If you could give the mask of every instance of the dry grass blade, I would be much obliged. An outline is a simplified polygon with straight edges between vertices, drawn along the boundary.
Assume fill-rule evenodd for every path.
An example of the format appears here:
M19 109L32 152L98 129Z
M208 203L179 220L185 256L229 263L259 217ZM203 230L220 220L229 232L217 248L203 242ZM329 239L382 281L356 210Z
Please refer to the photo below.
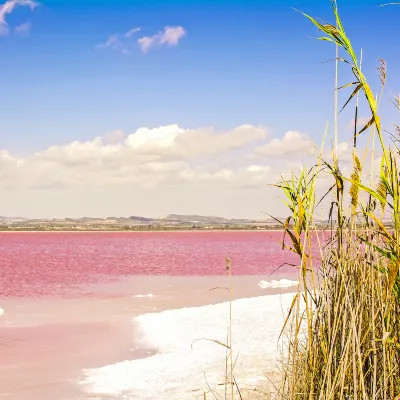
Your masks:
M228 290L233 290L229 287L215 287L210 289L207 291L221 290L219 289Z
M291 315L293 311L299 297L299 293L297 293L293 299L292 303L287 316L285 319L285 321L280 334L279 336L279 340L280 339L285 330L287 325L290 320Z
M230 349L230 346L220 341L214 339L204 338L197 338L199 339L195 339L192 343L191 348L193 348L193 344L198 341L209 341L217 344L228 349Z

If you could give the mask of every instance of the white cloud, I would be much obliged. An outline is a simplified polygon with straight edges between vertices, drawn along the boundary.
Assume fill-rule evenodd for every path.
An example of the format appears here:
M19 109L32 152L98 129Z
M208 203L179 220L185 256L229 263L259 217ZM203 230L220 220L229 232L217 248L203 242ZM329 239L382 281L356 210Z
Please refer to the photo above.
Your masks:
M309 167L315 164L315 157L302 158L302 150L312 148L306 136L297 132L288 132L281 136L268 141L268 130L265 126L243 125L229 130L219 131L210 127L195 129L186 129L177 125L167 125L154 128L143 127L127 134L118 130L87 141L75 141L62 145L54 145L24 157L15 155L6 150L0 150L0 195L2 199L2 213L6 215L39 216L47 217L132 215L163 216L170 213L211 214L232 217L254 217L265 218L263 211L273 215L286 216L288 211L280 208L280 191L267 185L279 182L282 176L289 178L291 170L298 172L300 158ZM351 161L352 148L351 143L344 142L339 144L339 158L343 161ZM316 189L321 197L331 185L328 174L322 174ZM351 163L341 163L342 172L348 177L351 172ZM328 148L323 156L331 160ZM368 165L363 169L366 176L370 169ZM329 211L324 205L321 216ZM379 168L377 160L374 167L375 174ZM257 153L258 157L248 157Z
M337 151L336 155L339 161L346 163L352 162L353 158L353 149L352 142L348 141L346 142L342 142L338 143ZM323 156L324 160L331 162L333 159L333 148L331 148L327 147L325 151L324 149ZM360 153L358 156L360 157Z
M7 0L4 4L0 5L0 35L5 36L10 33L10 29L8 24L6 20L6 16L12 13L16 7L20 6L24 6L28 7L32 10L36 8L40 4L32 0Z
M267 166L256 165L252 165L247 167L247 171L256 175L259 176L263 175L267 173L271 170L271 167Z
M132 37L142 29L138 27L135 27L123 34L118 34L118 33L110 35L105 42L97 45L96 48L101 49L109 49L126 54L131 54L138 45L144 54L154 47L161 45L176 46L182 37L186 35L186 30L180 26L165 26L163 30L152 36L144 36L134 41Z
M108 38L105 42L98 45L97 46L97 47L102 48L109 48L114 46L118 43L119 43L118 35L117 34L113 34L108 37Z
M371 117L367 117L363 116L365 117L358 117L357 120L357 130L360 130L370 121ZM354 131L354 129L355 119L353 118L352 120L348 122L347 127L348 130Z
M349 142L342 142L338 144L337 158L338 156L339 161L343 161L348 162L352 161L353 153L353 146L350 146Z
M125 33L125 37L129 38L133 36L133 35L141 30L141 29L142 28L136 27L131 29Z
M104 162L114 159L119 162L124 163L127 159L129 163L134 163L134 158L150 160L184 160L202 156L208 156L222 153L242 148L247 145L266 138L267 134L267 128L248 125L244 125L225 132L216 132L213 128L189 129L184 129L176 125L169 125L151 129L144 127L131 134L127 135L123 141L119 140L113 144L105 143L103 138L98 137L91 141L83 142L76 141L64 146L53 146L43 151L36 153L35 157L53 162L61 161L67 164L83 164L98 157ZM124 134L119 131L113 134L120 138Z
M186 129L177 125L167 125L154 128L143 127L128 135L121 131L110 132L88 141L75 141L62 145L54 145L24 157L17 156L6 150L0 150L0 193L2 197L3 213L10 215L47 216L89 215L96 216L137 214L159 216L171 213L219 214L223 216L252 217L263 211L274 213L278 206L277 192L266 184L278 182L283 171L287 171L296 159L295 155L285 162L270 156L263 158L247 157L261 148L263 153L288 154L288 149L280 149L290 138L298 144L303 144L304 137L286 133L283 137L271 140L262 146L268 138L268 130L265 126L243 125L222 132L210 127L195 129ZM33 199L26 203L20 202L21 198Z
M111 34L105 42L97 45L96 48L101 49L112 49L112 50L120 52L124 54L130 54L131 50L129 49L127 44L122 40L121 39L118 34Z
M148 52L152 48L156 46L165 44L171 46L176 46L179 42L186 34L186 30L181 26L166 26L163 30L152 36L146 36L138 39L138 43L141 48L142 52Z
M16 34L20 36L25 36L29 35L31 28L31 23L27 22L25 23L24 23L15 27L14 29L15 33Z
M104 135L103 136L103 140L105 144L113 144L120 143L124 140L125 136L124 132L121 130L117 130L112 132L108 132Z
M247 166L237 162L234 151L244 151L246 147L266 138L267 134L266 128L246 125L224 132L218 132L211 128L195 129L184 129L176 125L168 125L157 128L141 128L125 137L123 132L119 131L84 142L77 141L64 145L55 145L24 158L14 156L5 150L0 152L0 187L7 188L74 187L107 186L117 184L136 184L138 189L152 187L164 184L173 185L183 181L192 183L211 181L228 182L233 184L242 180L248 183L248 179L258 180L269 171L269 166ZM212 157L225 155L229 158L225 165L214 164Z
M264 145L256 148L255 151L256 154L265 156L274 157L283 157L292 155L301 152L309 153L313 148L313 143L307 136L296 131L289 131L285 133L284 138L276 138Z

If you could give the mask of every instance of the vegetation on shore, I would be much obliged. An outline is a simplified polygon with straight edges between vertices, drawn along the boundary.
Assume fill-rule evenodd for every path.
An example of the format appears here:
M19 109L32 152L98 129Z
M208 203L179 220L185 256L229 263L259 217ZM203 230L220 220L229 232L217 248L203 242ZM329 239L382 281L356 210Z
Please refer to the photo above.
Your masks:
M171 231L284 231L285 229L279 224L260 225L256 224L240 225L194 225L190 224L182 225L101 225L97 224L76 226L60 225L33 225L28 226L26 225L0 225L0 232L148 232ZM321 231L325 231L330 227L326 224L319 224L316 228ZM384 224L385 228L392 229L392 224ZM357 225L357 231L362 231L363 227ZM287 227L294 228L291 224Z
M136 216L126 217L91 218L87 217L77 218L47 219L30 219L20 218L0 217L0 231L147 231L202 230L246 230L265 229L269 230L279 228L279 224L274 220L270 219L262 220L227 218L215 216L189 215L170 214L164 218L149 218ZM323 220L319 224L324 225Z
M105 225L69 226L40 226L20 226L0 225L0 232L148 232L171 231L244 231L254 231L258 230L267 231L282 230L280 226L276 225L263 226L255 225L206 225L174 225L170 226L166 225Z
M299 256L298 270L302 281L281 333L287 338L286 356L283 365L283 379L277 387L278 398L283 400L302 399L334 400L339 399L400 400L400 184L398 167L400 127L395 125L390 146L382 129L379 108L386 81L386 63L381 59L378 68L382 91L375 96L361 68L361 64L344 29L336 4L333 0L332 5L335 20L333 24L324 23L305 15L322 33L321 40L335 43L339 56L336 63L350 69L353 76L352 82L341 87L352 89L345 107L354 102L355 124L353 138L352 173L347 176L343 171L336 144L332 151L332 159L328 160L322 146L315 167L304 169L278 185L285 194L290 216L283 225L285 231L284 246ZM329 235L329 244L323 243L315 227L314 217L321 205L317 189L319 183L328 179L330 183L328 192L322 196L325 200L330 199L329 214L332 224ZM370 113L370 121L361 129L357 129L358 111L362 101ZM369 134L372 145L359 149L359 137ZM392 226L389 230L382 221L389 216ZM400 99L395 98L393 102L400 111ZM319 247L317 255L314 248L316 239ZM335 143L337 143L337 123L335 123Z

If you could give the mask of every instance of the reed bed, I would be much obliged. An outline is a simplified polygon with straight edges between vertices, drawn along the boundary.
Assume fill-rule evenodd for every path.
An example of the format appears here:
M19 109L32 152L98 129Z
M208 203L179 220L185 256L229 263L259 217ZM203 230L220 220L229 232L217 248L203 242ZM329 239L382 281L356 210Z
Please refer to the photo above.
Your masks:
M359 399L400 400L400 184L398 166L400 128L395 125L391 140L382 132L379 108L386 81L386 63L381 59L378 66L381 89L377 96L373 93L341 20L336 2L332 2L334 24L322 23L308 15L303 15L318 28L322 35L320 39L334 44L338 55L335 61L352 73L354 81L334 90L352 90L344 108L354 104L355 123L353 137L349 139L353 145L352 172L349 177L343 174L337 151L337 124L335 124L335 141L331 159L327 160L322 146L314 167L308 170L304 169L277 185L285 194L290 216L283 225L285 233L282 246L299 255L298 267L301 282L282 331L287 339L282 381L276 386L277 398L284 400L301 399ZM328 241L322 241L315 225L314 217L319 211L321 197L329 204L329 218ZM357 129L359 102L363 102L370 112L370 121L361 129ZM317 196L317 187L321 179L330 179L330 189L322 196ZM372 147L359 149L358 137L370 134ZM377 163L377 155L380 156L380 167L374 171L372 166ZM393 101L400 110L400 99Z

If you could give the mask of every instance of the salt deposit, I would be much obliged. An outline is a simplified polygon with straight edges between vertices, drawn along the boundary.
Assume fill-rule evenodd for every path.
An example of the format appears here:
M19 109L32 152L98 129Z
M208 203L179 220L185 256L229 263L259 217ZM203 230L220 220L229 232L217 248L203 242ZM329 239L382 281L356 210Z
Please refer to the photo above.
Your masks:
M229 303L218 304L145 314L135 318L133 322L142 330L143 338L139 346L155 349L153 355L143 359L130 360L96 369L84 370L85 378L82 383L93 399L107 397L107 399L141 399L145 400L167 398L177 400L203 398L203 392L208 390L207 383L214 388L224 382L225 358L226 348L203 338L226 342L229 323ZM233 301L233 350L237 360L234 373L238 384L243 388L254 388L266 381L264 373L275 369L278 355L278 340L284 319L284 314L291 305L293 294L282 294L243 299Z
M297 286L299 282L286 279L280 279L282 280L277 280L267 281L263 280L258 283L258 285L261 289L272 288L286 288L294 286Z
M154 297L154 295L150 293L148 294L140 294L133 296L136 298L150 298Z

